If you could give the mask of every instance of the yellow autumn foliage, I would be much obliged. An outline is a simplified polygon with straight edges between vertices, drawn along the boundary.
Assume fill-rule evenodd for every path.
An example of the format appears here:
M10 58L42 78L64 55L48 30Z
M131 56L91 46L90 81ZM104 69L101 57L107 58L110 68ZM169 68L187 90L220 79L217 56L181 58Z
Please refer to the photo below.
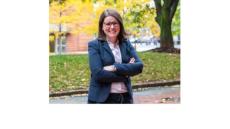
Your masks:
M54 1L50 4L49 11L49 23L57 25L61 24L67 26L69 32L73 34L78 34L83 32L92 35L97 33L98 29L98 22L100 14L107 8L113 8L117 10L122 16L122 17L126 17L127 12L131 9L133 9L135 4L136 5L144 5L144 3L147 3L153 1L151 0L116 0L116 3L114 3L114 0L97 0L95 3L91 0L65 0L64 4L59 4L58 1ZM146 16L146 21L143 21L143 23L139 23L145 25L150 28L150 29L154 35L158 36L160 32L159 28L156 22L155 21L154 17L150 17L154 15L154 14L147 13ZM131 21L125 21L123 22L127 25L126 29L128 30L132 30L131 33L134 34L139 33L133 29L132 28L132 23L129 22ZM137 10L139 6L138 6L134 7L137 8ZM60 13L61 11L61 15L60 17ZM59 32L55 32L53 33L57 33Z

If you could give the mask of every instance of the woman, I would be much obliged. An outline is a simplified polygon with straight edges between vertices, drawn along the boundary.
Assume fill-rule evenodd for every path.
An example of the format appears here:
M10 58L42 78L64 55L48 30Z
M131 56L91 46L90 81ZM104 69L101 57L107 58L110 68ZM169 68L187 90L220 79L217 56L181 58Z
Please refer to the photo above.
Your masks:
M101 15L99 21L99 34L98 38L88 43L89 62L91 73L91 77L89 90L88 95L88 103L125 103L129 104L133 103L133 96L130 77L138 74L142 72L143 64L137 55L134 49L130 43L125 37L126 33L124 29L123 22L121 17L117 11L112 9L106 9Z

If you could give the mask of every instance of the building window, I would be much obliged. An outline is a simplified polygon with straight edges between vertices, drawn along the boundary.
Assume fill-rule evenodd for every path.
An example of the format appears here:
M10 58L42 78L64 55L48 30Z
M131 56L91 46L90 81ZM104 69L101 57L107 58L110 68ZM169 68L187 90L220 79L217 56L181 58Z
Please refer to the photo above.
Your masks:
M66 52L66 45L67 47L66 42L67 42L66 37L64 34L62 37L61 35L60 42L59 42L57 37L56 42L57 45L56 46L56 52L55 50L56 54L61 54Z

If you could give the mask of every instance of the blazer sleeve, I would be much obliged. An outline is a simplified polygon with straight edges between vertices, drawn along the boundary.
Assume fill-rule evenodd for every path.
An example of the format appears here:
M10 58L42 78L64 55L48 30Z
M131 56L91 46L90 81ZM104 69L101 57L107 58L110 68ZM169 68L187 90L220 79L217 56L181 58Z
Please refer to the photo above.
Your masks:
M104 70L103 71L103 67L101 59L99 54L100 52L99 53L99 48L98 41L95 40L88 43L88 48L89 62L91 73L93 77L94 77L96 81L101 82L121 82L126 80L126 77L121 75L117 75L116 73Z
M135 58L135 63L129 64L130 63L126 64L122 63L122 64L115 63L114 65L116 68L116 73L121 74L119 75L129 76L133 76L138 74L142 72L143 68L143 64L139 57L138 56L134 48L128 40L127 44L127 48L129 52L130 50L130 56L134 58Z

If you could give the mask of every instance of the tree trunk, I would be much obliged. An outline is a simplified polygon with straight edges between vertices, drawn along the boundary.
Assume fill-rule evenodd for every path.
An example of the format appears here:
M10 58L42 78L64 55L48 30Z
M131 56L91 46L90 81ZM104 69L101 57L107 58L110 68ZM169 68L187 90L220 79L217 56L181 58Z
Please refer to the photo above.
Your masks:
M161 41L160 48L163 50L173 49L174 48L172 35L171 28L171 23L172 23L170 18L169 15L169 11L167 9L163 8L162 7L162 11L161 20L160 27L161 31L160 40Z
M161 0L154 0L156 7L157 15L156 20L159 25L161 30L160 39L160 49L163 51L170 51L175 48L174 47L172 32L171 30L172 20L176 10L179 0L164 0L164 2L163 6Z

